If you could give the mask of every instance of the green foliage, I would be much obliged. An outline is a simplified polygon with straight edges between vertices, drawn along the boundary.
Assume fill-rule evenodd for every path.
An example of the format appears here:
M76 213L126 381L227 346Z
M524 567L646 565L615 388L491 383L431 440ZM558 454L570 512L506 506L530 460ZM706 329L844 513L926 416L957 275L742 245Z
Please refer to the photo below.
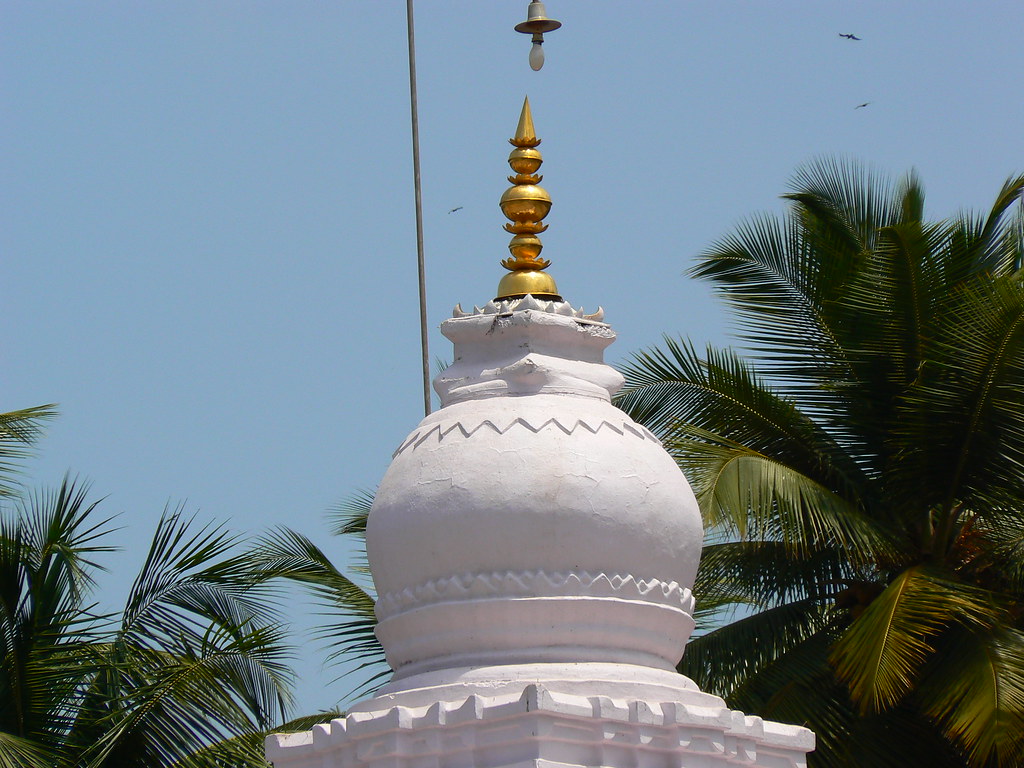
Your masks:
M987 216L964 214L943 222L924 221L924 191L914 173L895 185L851 163L818 161L797 173L785 217L754 217L702 255L692 274L713 284L735 311L747 360L729 350L697 350L669 338L663 347L638 354L628 366L619 405L663 437L694 486L710 534L694 590L713 615L687 648L680 670L742 710L815 727L819 740L813 766L1018 766L1024 764L1024 498L1024 254L1023 176L1008 179ZM744 618L721 625L738 606Z
M316 634L330 651L326 661L350 665L349 675L368 669L371 673L369 679L352 691L353 695L369 692L379 685L390 672L385 663L383 650L374 633L376 622L374 599L365 589L338 570L323 551L305 536L286 528L280 528L263 537L256 550L263 579L287 579L305 586L321 606L326 620ZM358 551L353 571L367 575L364 537L366 521L372 499L371 495L360 492L331 513L335 533L355 537Z
M286 528L274 530L249 547L219 526L199 526L180 509L164 510L143 564L120 611L102 615L91 601L110 529L110 519L99 517L98 503L88 501L86 487L66 478L57 491L25 494L11 478L42 432L42 422L56 414L51 405L0 414L0 495L14 506L0 515L0 768L158 768L267 768L262 745L268 733L306 730L343 714L334 710L281 723L290 708L291 672L285 627L280 620L281 583L289 581L309 588L331 618L320 632L336 659L355 660L377 672L364 686L373 687L382 677L383 652L374 636L373 598L340 572L308 538ZM332 513L339 533L362 539L371 495L359 494ZM354 570L366 574L365 550Z
M226 765L266 768L259 745L265 731L284 719L292 674L287 664L288 651L269 591L252 552L240 551L240 541L217 526L199 527L179 509L166 510L158 524L147 556L121 611L102 615L90 601L101 556L112 551L104 542L111 530L109 519L98 518L97 503L87 501L87 488L66 478L58 490L21 497L0 519L0 766L102 768L146 766L193 768ZM219 750L219 762L209 759L211 749Z
M41 435L44 421L54 418L56 414L55 405L45 405L0 414L0 498L16 495L18 489L11 476L18 470L18 460L28 456L32 445Z

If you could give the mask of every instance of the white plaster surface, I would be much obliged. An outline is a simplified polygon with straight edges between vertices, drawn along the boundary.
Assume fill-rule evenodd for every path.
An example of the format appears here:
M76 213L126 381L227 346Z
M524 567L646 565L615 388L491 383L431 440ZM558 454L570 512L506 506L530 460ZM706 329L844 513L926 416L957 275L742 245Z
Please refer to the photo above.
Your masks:
M455 362L433 382L444 407L424 419L400 445L379 488L368 520L367 547L377 591L378 634L396 675L377 695L354 706L346 716L306 733L270 737L266 753L277 768L475 768L589 766L616 768L708 768L727 766L802 767L815 739L809 730L744 717L673 670L693 629L691 591L703 538L698 506L686 479L656 438L609 402L623 378L603 362L603 351L615 338L601 311L591 316L562 303L527 298L456 313L441 329L455 345Z
M711 768L730 766L761 766L773 768L803 768L815 738L808 729L771 723L728 709L719 698L701 693L683 676L621 665L534 665L460 670L443 683L438 675L419 677L424 686L386 692L358 706L348 715L304 733L275 736L267 740L267 755L277 768L328 768L355 766L370 768L510 768L521 766L606 766L613 768Z
M398 677L437 668L497 663L615 661L673 669L693 627L690 591L703 537L696 500L678 467L653 435L612 405L609 398L622 383L621 375L601 360L615 333L606 324L552 311L518 308L510 312L464 316L446 321L441 329L455 344L455 362L434 381L444 407L424 419L398 449L376 495L367 530L367 547L378 595L378 634Z

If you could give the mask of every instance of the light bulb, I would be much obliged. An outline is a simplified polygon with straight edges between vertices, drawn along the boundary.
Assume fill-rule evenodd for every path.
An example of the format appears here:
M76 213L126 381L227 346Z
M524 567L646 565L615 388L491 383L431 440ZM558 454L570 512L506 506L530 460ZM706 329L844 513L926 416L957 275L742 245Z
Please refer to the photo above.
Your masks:
M543 66L545 59L545 57L542 45L542 40L535 39L532 46L529 56L529 64L534 71L539 71Z

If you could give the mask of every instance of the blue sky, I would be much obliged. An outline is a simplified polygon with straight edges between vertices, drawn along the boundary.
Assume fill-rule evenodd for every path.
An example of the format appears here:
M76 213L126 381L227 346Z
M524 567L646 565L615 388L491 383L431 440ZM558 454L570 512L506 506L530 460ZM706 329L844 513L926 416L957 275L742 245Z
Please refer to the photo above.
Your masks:
M404 2L218 1L155 3L4 0L0 5L0 238L3 280L0 409L56 402L61 410L26 477L30 485L54 484L66 470L89 478L108 512L121 512L120 552L104 582L104 599L116 604L164 505L177 504L252 534L286 523L310 535L343 564L349 552L326 532L323 512L355 490L376 485L393 450L422 417ZM494 295L507 242L497 201L507 184L505 160L524 94L529 94L545 160L545 183L554 201L543 252L565 298L590 310L601 304L620 337L608 354L613 363L659 341L663 333L726 344L729 320L706 288L683 275L700 251L754 212L783 210L779 197L797 166L820 155L854 157L895 176L915 167L924 180L930 217L988 207L1005 177L1024 169L1023 4L1007 2L632 2L549 0L548 12L565 26L547 37L545 69L536 74L527 67L528 38L511 31L525 16L526 0L420 0L415 7L431 356L451 355L436 328L457 302L482 304ZM352 683L324 684L330 677L305 650L298 709L309 712L337 704ZM297 608L296 628L316 621Z

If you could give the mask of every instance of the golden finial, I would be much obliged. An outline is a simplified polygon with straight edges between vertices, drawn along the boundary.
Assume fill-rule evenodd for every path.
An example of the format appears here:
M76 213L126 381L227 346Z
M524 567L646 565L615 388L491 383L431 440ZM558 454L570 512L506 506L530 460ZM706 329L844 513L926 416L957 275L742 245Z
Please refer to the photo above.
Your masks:
M543 176L535 174L543 162L541 154L536 148L542 141L536 137L528 97L524 102L515 137L508 140L514 147L508 158L509 165L516 174L507 178L513 185L503 193L500 202L501 209L510 222L504 225L505 230L514 235L508 246L511 256L500 263L511 272L500 281L496 300L517 298L530 294L542 298L561 300L554 279L542 271L550 265L550 261L540 258L542 243L537 235L548 228L542 222L551 209L551 200L546 190L539 186Z

